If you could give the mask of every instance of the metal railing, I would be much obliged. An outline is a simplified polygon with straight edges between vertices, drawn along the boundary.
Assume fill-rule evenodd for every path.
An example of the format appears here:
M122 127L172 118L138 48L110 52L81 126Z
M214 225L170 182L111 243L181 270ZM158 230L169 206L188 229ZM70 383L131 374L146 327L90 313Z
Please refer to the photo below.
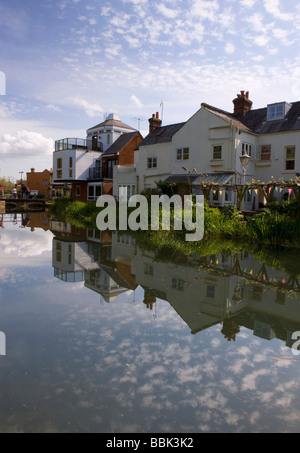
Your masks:
M55 141L55 151L60 151L64 150L77 149L87 150L87 146L86 141L85 139L73 138L66 138L59 140Z

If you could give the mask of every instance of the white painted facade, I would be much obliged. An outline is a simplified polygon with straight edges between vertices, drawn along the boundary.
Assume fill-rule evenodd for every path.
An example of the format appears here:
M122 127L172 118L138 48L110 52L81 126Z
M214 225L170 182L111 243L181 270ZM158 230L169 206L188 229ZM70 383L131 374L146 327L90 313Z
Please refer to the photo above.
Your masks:
M250 182L253 180L267 183L273 178L277 181L281 179L288 181L295 178L300 170L300 130L275 133L259 134L252 132L237 119L226 113L202 103L201 108L176 132L168 143L158 143L140 147L135 153L135 169L139 193L148 188L156 188L155 181L164 180L171 175L177 175L196 174L194 168L198 173L211 174L232 172L232 183ZM257 209L262 200L249 191L245 196L244 209ZM223 193L210 200L213 204L219 205L236 202L236 194L230 194L230 200L226 200L224 190ZM250 154L251 158L246 168L246 175L244 175L240 159L241 154ZM262 147L270 146L270 155L262 154ZM155 168L149 168L149 159L157 159ZM120 173L116 173L115 185L119 184ZM287 163L287 156L292 156L293 163ZM133 177L134 171L130 170L128 174L129 178ZM279 193L277 198L282 199L284 193Z
M100 154L99 152L90 151L78 149L67 149L60 151L55 151L53 154L53 178L56 183L60 181L64 182L73 181L87 180L89 176L89 168L92 168L96 159L99 158Z
M110 113L104 122L91 128L87 129L87 144L89 149L95 149L94 143L97 143L97 145L102 152L104 152L123 134L136 131L135 129L128 126L121 121L119 117L116 113Z

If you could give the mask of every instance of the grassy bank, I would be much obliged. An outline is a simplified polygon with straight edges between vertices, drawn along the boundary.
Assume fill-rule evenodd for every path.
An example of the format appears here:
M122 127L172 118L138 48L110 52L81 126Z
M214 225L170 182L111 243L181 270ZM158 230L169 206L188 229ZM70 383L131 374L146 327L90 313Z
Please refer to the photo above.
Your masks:
M271 203L267 209L260 213L248 218L244 218L236 208L229 206L222 209L205 206L205 214L204 219L205 225L204 232L205 238L210 239L210 242L215 239L233 243L248 244L257 244L257 243L294 246L300 246L300 217L297 213L297 203L292 201L282 203ZM54 218L71 223L79 227L96 228L96 220L99 210L94 203L74 202L67 198L63 198L54 202L51 207L51 213ZM181 250L195 250L197 243L193 242L188 243L184 239L182 232L166 231L152 232L149 227L149 232L142 232L145 241L150 241L156 247L166 246L175 247Z

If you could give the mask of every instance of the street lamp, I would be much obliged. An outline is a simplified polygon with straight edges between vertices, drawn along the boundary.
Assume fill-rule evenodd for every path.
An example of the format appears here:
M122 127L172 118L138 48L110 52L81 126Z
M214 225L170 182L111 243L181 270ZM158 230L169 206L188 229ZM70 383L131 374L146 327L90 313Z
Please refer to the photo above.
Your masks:
M251 158L248 154L244 154L240 156L240 160L243 170L243 184L245 184L246 178L246 168Z

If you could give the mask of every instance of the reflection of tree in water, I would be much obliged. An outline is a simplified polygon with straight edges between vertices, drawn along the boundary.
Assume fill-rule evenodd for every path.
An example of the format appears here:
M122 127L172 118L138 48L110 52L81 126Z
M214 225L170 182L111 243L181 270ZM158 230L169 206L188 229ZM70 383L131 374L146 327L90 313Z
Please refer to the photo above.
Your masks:
M227 340L228 341L235 341L236 339L236 334L240 332L240 328L238 324L237 324L231 319L225 319L223 322L223 327L221 331L221 332Z

